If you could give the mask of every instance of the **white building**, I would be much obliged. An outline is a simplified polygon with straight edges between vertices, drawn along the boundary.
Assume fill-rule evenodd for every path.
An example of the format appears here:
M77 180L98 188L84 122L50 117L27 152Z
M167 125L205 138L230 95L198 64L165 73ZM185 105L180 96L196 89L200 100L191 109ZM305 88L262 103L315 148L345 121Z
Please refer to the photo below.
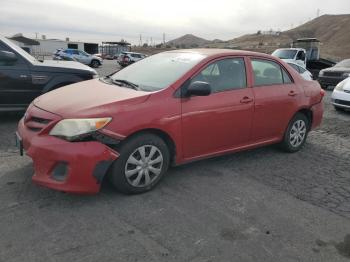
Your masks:
M65 49L69 48L83 50L91 54L98 53L98 43L90 43L71 41L67 37L66 40L52 39L48 39L44 36L42 36L42 39L32 39L24 37L21 33L9 38L13 42L24 49L31 54L38 57L41 56L52 56L54 52L58 49Z

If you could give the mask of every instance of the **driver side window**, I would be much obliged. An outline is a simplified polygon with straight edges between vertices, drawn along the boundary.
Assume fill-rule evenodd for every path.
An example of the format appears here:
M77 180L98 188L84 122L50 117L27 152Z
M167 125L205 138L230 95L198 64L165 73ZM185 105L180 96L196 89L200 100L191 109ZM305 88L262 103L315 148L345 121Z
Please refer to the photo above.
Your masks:
M192 82L199 81L210 83L211 88L213 93L243 88L247 87L245 63L243 58L230 58L217 61L210 64L206 67L190 81Z

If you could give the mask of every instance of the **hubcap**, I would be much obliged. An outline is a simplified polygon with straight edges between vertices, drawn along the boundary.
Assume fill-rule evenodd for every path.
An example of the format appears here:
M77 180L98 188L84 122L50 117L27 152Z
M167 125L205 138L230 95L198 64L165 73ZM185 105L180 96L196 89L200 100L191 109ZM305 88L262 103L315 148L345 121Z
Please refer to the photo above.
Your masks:
M302 120L297 120L293 125L290 131L290 144L294 147L296 147L300 146L303 142L305 138L306 134L306 125L304 121Z
M160 174L162 169L163 161L163 157L161 152L156 146L150 145L145 145L136 149L129 157L126 163L125 168L125 176L129 184L135 187L145 187L151 184Z

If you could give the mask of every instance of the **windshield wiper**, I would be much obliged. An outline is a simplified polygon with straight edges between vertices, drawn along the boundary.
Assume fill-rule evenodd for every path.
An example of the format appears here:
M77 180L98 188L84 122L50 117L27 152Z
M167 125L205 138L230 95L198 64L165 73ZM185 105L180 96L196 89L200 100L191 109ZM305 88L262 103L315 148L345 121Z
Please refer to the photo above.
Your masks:
M126 80L120 79L113 79L112 82L116 84L122 84L124 87L125 85L130 87L135 90L140 90L138 86L138 85Z

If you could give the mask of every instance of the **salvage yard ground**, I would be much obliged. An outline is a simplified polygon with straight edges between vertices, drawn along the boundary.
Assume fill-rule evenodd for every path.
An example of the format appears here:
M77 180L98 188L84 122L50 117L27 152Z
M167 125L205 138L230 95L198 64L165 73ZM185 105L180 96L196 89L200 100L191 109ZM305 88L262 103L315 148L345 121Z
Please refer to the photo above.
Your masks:
M32 167L29 157L21 157L14 145L14 133L20 114L0 114L0 261L174 261L309 261L349 261L350 257L350 113L337 113L330 104L331 91L327 91L325 99L325 114L322 126L311 133L303 150L294 154L286 154L272 146L202 161L170 169L162 183L152 191L143 195L127 196L116 193L107 182L96 196L77 196L60 193L31 184ZM115 61L104 61L103 67L98 70L101 75L107 75L119 69Z

